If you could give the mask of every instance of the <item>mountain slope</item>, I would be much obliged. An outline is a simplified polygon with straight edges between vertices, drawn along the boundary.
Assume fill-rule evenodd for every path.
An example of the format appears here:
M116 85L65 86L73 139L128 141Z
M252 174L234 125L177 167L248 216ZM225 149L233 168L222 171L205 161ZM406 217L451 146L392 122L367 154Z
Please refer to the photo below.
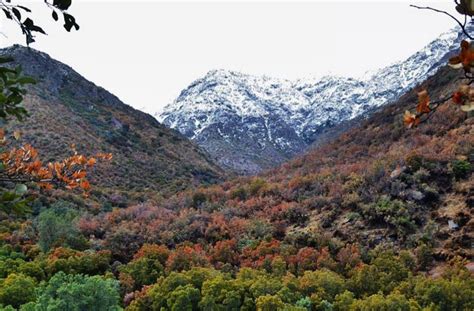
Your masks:
M366 112L396 99L402 94L412 88L437 71L446 60L446 54L459 48L461 37L457 29L442 35L420 51L403 61L382 69L363 79L348 78L328 76L318 80L310 79L294 81L252 76L230 71L220 70L212 71L186 88L174 102L168 105L158 117L166 125L179 131L196 142L210 153L222 165L244 174L254 173L276 165L300 153L316 140L321 132L346 120L352 119Z
M270 237L299 248L323 244L333 250L349 243L361 244L366 250L379 246L390 249L416 248L416 253L425 252L430 261L432 251L436 260L444 260L456 254L473 258L472 245L474 238L473 208L474 204L474 119L450 102L440 107L427 122L410 131L403 124L403 111L413 108L417 100L416 92L412 90L393 103L381 108L367 119L329 143L322 144L304 155L254 177L241 177L222 184L181 193L164 205L160 215L168 211L180 211L177 219L167 220L164 230L146 241L157 243L179 240L183 235L193 242L204 240L234 239L239 243L247 245L256 240ZM457 89L461 73L445 67L423 84L429 91L433 99L445 97ZM179 228L179 234L173 235L166 228ZM150 219L150 226L140 229L154 231L154 222Z
M95 182L98 186L112 190L132 192L136 190L168 193L197 184L214 182L222 176L222 170L211 162L207 154L180 134L161 125L156 119L125 104L112 94L88 81L68 66L50 58L45 53L19 46L15 46L1 50L1 54L12 56L17 64L22 66L25 74L35 77L40 83L30 88L25 100L25 106L31 115L26 122L10 124L23 132L23 140L38 148L43 156L43 160L50 160L67 155L71 144L75 143L80 153L91 154L98 152L111 152L114 156L113 163L95 172Z

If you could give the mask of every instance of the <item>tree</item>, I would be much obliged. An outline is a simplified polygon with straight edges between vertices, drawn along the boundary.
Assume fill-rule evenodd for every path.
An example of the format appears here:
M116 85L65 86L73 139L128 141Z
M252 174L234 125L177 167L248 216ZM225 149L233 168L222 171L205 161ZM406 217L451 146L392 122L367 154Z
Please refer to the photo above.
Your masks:
M309 296L316 294L321 300L332 302L337 295L345 291L346 287L345 280L341 276L334 272L324 269L320 270L314 271L306 271L300 279L300 289L304 295Z
M86 243L85 238L80 233L76 227L75 223L80 215L72 208L72 204L68 204L60 201L54 204L48 209L43 210L38 217L38 231L39 239L38 243L42 251L45 252L49 251L52 247L63 246L76 247L83 248Z
M380 294L376 294L368 297L364 299L353 302L350 307L350 310L359 311L401 311L420 310L416 303L412 303L408 301L406 297L400 294L391 294L385 297Z
M98 311L116 311L121 310L120 303L120 297L118 289L118 281L111 279L105 279L99 276L68 275L60 271L50 279L46 286L40 289L38 297L36 301L29 304L22 310L28 311L39 310L45 310L58 311L62 310L79 311L83 310Z
M194 267L205 267L209 265L209 261L208 257L199 244L192 246L193 247L184 245L179 246L172 252L168 258L166 263L166 267L167 271L179 271L188 270Z
M126 276L130 276L133 280L133 286L130 290L139 290L142 286L154 284L158 278L163 275L164 271L163 265L157 260L152 259L144 257L141 257L130 262L126 265L120 268L121 275L121 279L125 278Z
M215 266L220 267L228 264L236 267L239 263L239 256L237 246L237 241L234 239L231 240L225 240L216 242L210 253L211 261Z
M465 279L455 276L450 279L442 278L438 279L422 278L416 279L413 295L415 299L423 307L439 310L472 310L474 307L474 282L471 275Z
M171 311L191 311L198 310L198 305L200 298L200 294L199 290L193 287L193 286L189 284L184 286L180 286L173 291L170 295L168 299L168 305Z
M8 277L0 282L0 303L6 306L10 305L16 308L35 299L35 287L36 285L34 279L28 276L21 274L11 273Z
M237 285L235 281L225 278L221 275L219 275L212 279L206 280L203 284L201 292L202 294L202 298L198 306L203 310L239 310L241 305L241 294Z
M210 279L215 278L218 272L214 270L203 268L195 268L191 270L179 273L177 272L172 272L166 277L160 277L156 283L141 293L130 305L127 309L132 310L198 310L198 305L201 298L200 290L205 282Z
M137 252L134 256L132 261L131 261L126 265L120 267L120 278L122 281L122 287L127 291L137 290L146 285L154 284L160 276L164 275L164 267L168 259L170 252L166 246L153 244L144 244Z
M390 253L383 253L373 259L370 265L365 265L355 270L350 281L351 286L354 293L359 296L377 294L378 292L382 292L386 294L390 293L398 284L409 277L409 271L402 263L399 258Z
M279 310L283 309L284 305L285 305L281 299L277 296L271 295L265 295L257 298L256 301L257 311L268 311Z
M106 273L110 267L109 265L111 256L110 251L104 250L96 252L87 251L83 252L77 251L67 248L59 247L49 254L46 263L45 269L49 276L61 271L68 274L82 274L93 275Z

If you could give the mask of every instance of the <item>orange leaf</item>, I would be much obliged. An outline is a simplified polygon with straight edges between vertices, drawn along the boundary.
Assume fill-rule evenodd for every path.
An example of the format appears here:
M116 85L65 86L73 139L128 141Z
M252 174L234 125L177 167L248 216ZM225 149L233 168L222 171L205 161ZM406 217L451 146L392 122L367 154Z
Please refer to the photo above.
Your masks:
M405 111L404 118L404 122L408 128L410 128L414 127L419 124L420 120L419 120L418 116L417 116L409 111Z
M113 157L114 156L110 153L99 153L95 156L98 158L105 160L111 160Z
M80 184L80 187L85 190L86 190L86 191L90 189L90 183L86 180L82 180Z
M76 179L81 179L85 177L86 175L86 171L80 170L73 173L73 178Z
M418 93L418 99L417 112L420 113L429 113L431 110L429 106L430 104L430 100L428 92L425 90L424 90Z
M52 190L53 188L52 184L44 182L40 182L39 185L42 188L46 190Z
M91 158L87 161L87 165L90 166L92 166L96 164L96 160L95 158Z

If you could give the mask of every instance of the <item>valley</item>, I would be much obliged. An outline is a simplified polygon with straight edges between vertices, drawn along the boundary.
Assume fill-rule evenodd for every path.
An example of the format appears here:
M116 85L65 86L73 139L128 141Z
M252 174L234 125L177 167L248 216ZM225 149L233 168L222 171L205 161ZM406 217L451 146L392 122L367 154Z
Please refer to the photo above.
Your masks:
M34 47L36 33L47 33L27 16L32 10L13 1L0 1L6 19L17 22L28 46L17 44L0 48L0 311L424 311L474 311L474 45L467 40L474 29L468 21L474 14L474 1L459 1L454 8L466 21L438 37L409 57L355 79L347 62L348 75L292 80L256 76L226 69L214 69L184 88L176 99L154 115L137 110L69 66ZM100 48L108 48L110 60L126 51L128 58L114 65L111 74L104 70L109 86L127 82L131 88L117 89L124 95L143 92L155 63L174 62L164 86L155 82L155 93L178 81L181 68L191 71L195 62L211 62L198 49L206 50L213 62L229 38L238 42L238 34L246 34L242 51L251 51L252 57L260 52L248 44L255 29L265 28L279 7L290 4L259 4L273 10L258 15L257 26L248 31L239 21L238 32L223 21L215 28L217 3L206 3L206 13L188 3L123 3L101 16L100 22L107 31L123 26L111 22L117 13L133 29L132 19L143 28L144 19L158 7L188 26L185 38L175 35L179 29L155 32L160 20L153 15L153 28L140 30L161 44L149 60L149 44L138 35L121 41L121 50L111 48L116 42L96 29L97 37L85 26L86 37L73 37L87 45L70 58L80 65L87 57L90 42L100 39ZM45 2L48 13L68 31L82 29L69 11L72 1ZM281 23L280 19L263 37L257 33L258 46L263 49ZM355 10L364 18L375 21L377 6L374 1L365 11ZM330 15L332 5L341 14L340 2L316 4ZM292 42L299 33L282 31L276 38ZM107 68L107 61L87 64L86 69ZM370 28L359 37L367 36L380 45ZM212 34L201 29L204 22L212 22ZM389 43L408 45L412 27L402 42ZM232 3L232 17L242 4ZM218 44L205 45L207 35ZM373 56L355 61L368 63ZM199 23L190 21L199 14ZM250 13L244 22L252 23ZM332 42L320 35L321 42ZM84 15L88 6L80 6Z

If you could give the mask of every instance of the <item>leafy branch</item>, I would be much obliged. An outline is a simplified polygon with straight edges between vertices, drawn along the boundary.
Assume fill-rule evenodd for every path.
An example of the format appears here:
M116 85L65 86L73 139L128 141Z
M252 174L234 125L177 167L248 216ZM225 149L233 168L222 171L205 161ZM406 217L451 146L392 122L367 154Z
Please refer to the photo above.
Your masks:
M40 33L46 35L46 33L43 28L37 25L32 18L24 16L32 12L28 7L18 4L13 4L11 0L0 0L0 8L4 13L6 18L17 24L26 38L27 46L35 41L34 33ZM45 5L52 11L52 17L55 21L59 21L59 14L63 15L64 27L69 33L73 28L77 30L80 28L73 16L67 12L72 3L72 0L54 0L51 2L48 0L44 0Z
M425 90L418 92L418 103L416 107L416 112L414 113L409 110L405 111L403 119L408 128L416 127L418 125L427 121L436 111L440 106L451 100L455 104L460 105L461 110L465 112L469 112L474 110L474 90L471 86L474 82L474 76L473 72L474 66L474 50L470 42L463 40L461 43L461 48L459 54L449 59L448 65L454 69L463 69L464 75L458 79L465 81L452 96L447 97L434 101L430 101L429 93ZM471 19L474 14L474 0L454 0L456 11L465 17L463 23L453 15L445 11L431 7L425 6L409 5L412 7L423 10L429 10L446 15L453 19L460 27L464 35L474 41L474 37L470 35L466 28L468 15Z

